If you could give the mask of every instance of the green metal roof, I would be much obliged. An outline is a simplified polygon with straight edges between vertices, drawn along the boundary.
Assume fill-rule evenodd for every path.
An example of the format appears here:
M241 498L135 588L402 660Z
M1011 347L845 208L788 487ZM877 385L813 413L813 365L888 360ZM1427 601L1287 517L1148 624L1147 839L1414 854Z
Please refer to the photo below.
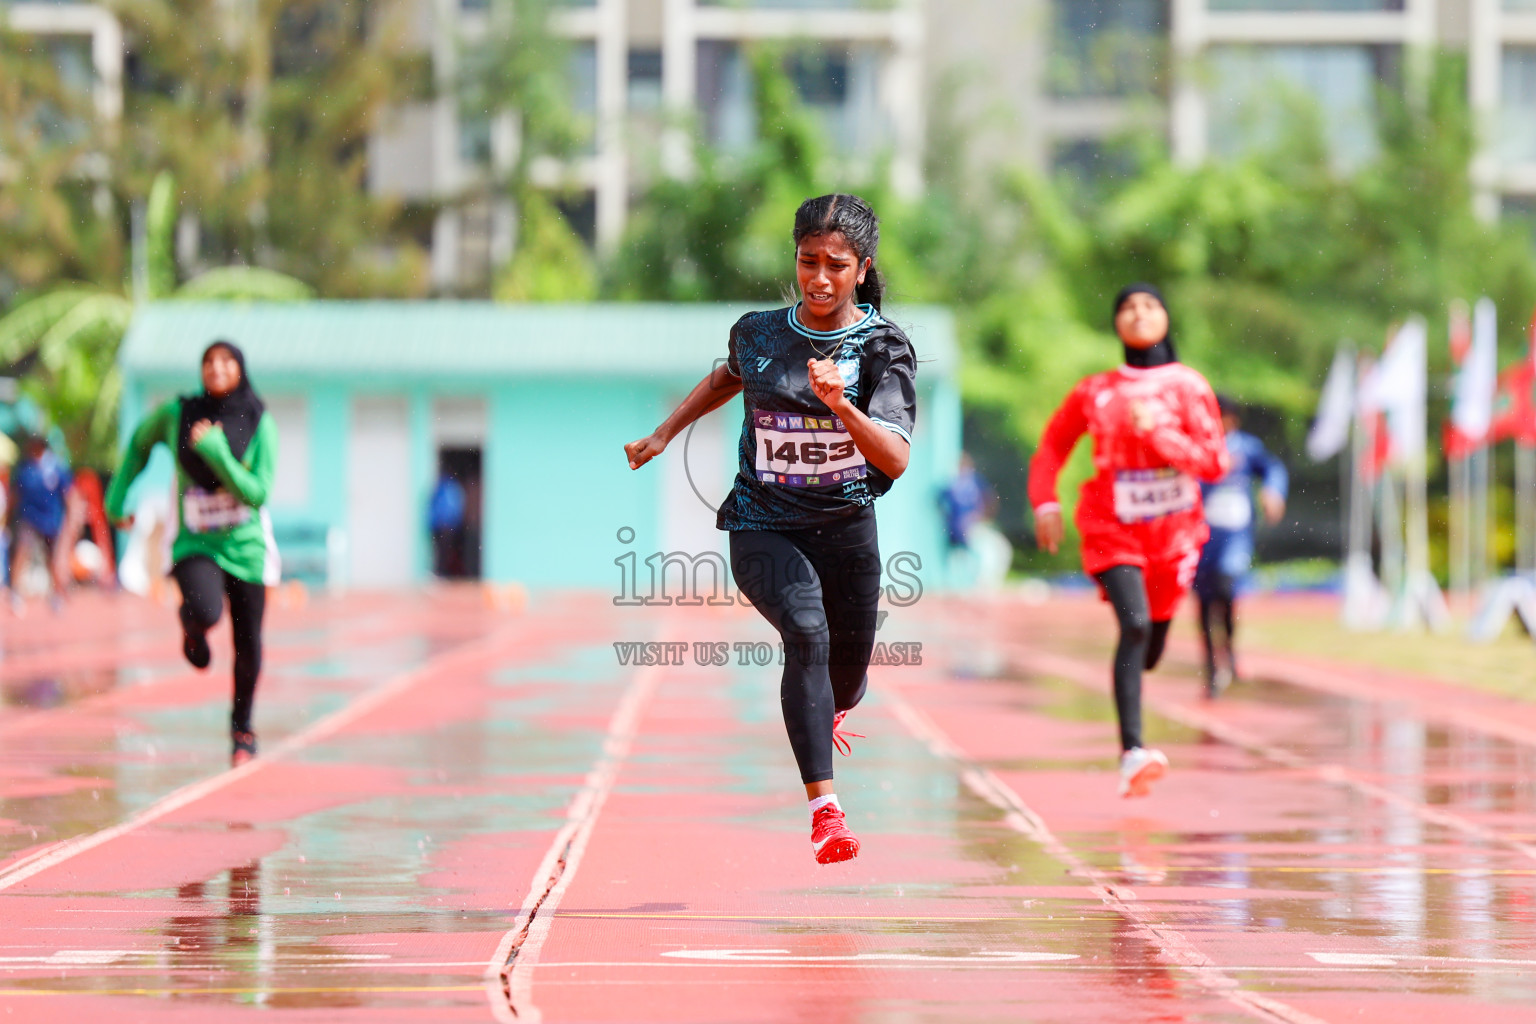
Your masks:
M293 303L173 302L148 304L136 311L118 358L129 376L164 375L186 376L210 341L224 337L242 346L255 373L284 375L440 377L557 375L577 371L584 375L642 376L677 375L693 379L725 352L728 329L743 312L767 305L626 303L512 305L484 302L321 301ZM887 314L912 337L924 374L951 375L957 363L952 314L941 306L896 307Z

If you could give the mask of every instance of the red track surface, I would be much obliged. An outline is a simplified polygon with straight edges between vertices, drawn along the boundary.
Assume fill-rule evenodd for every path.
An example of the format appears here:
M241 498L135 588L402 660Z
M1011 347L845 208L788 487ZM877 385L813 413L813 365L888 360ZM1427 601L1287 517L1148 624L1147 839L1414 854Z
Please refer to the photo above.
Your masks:
M922 666L878 668L850 727L870 735L839 768L839 792L864 851L854 863L818 868L776 704L777 667L619 666L613 642L769 640L750 609L616 609L602 596L556 595L515 616L489 610L473 590L430 595L359 596L274 612L257 719L264 756L241 771L224 772L227 659L203 676L180 664L171 612L127 598L81 597L57 620L43 612L4 625L0 715L0 1019L20 1021L336 1020L853 1021L1536 1021L1536 708L1406 678L1252 654L1246 666L1266 679L1206 705L1188 671L1159 672L1149 688L1151 739L1169 753L1174 770L1147 801L1117 800L1105 654L1109 615L1084 598L1039 608L932 601L892 612L881 639L924 642Z

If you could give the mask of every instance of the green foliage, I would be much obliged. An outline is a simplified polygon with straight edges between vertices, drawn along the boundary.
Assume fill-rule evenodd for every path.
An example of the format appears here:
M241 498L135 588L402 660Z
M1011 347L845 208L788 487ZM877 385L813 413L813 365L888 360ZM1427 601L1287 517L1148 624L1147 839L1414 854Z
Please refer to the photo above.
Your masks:
M514 257L499 274L494 286L493 297L499 301L566 302L591 301L597 294L597 274L592 256L564 217L542 193L527 188L521 204L521 229Z
M102 185L80 173L103 143L97 132L95 112L88 92L63 81L54 63L48 42L38 35L8 31L4 6L0 6L0 147L5 171L0 176L0 304L14 294L71 279L95 280L122 273L123 245L115 226L102 220L98 212L105 194Z
M27 367L22 386L50 422L62 427L72 456L84 463L106 465L114 458L116 418L123 385L115 358L134 311L133 302L119 293L84 285L71 285L51 290L19 304L0 320L0 365ZM174 178L162 172L152 188L147 219L146 259L149 265L149 296L153 298L291 301L311 298L314 290L299 280L265 268L227 267L204 272L177 290L171 236L177 218Z
M425 256L414 241L394 228L397 209L369 194L365 177L368 140L394 102L405 99L413 78L399 41L406 29L400 0L260 0L233 6L193 0L115 0L113 6L135 46L136 85L125 90L123 120L110 162L120 205L151 193L150 218L156 215L151 182L167 171L181 188L177 199L196 212L204 259L211 263L255 263L312 281L323 295L418 295L426 287ZM150 253L150 295L161 294L172 263L170 250Z
M1513 350L1536 296L1536 255L1518 231L1480 222L1473 214L1468 174L1473 144L1461 60L1440 57L1403 96L1383 92L1376 157L1345 175L1332 164L1316 110L1295 104L1271 147L1239 158L1182 168L1151 146L1126 140L1135 173L1098 187L1088 203L1079 184L1016 170L1001 174L987 192L963 202L958 184L908 203L868 180L854 187L882 213L881 265L896 300L946 302L956 309L964 356L961 380L968 420L998 449L995 461L1026 462L1050 412L1078 378L1118 363L1120 348L1110 332L1111 296L1129 280L1151 280L1168 294L1180 355L1239 400L1275 409L1299 442L1337 343L1348 338L1369 349L1410 312L1424 313L1442 338L1448 302L1488 294L1499 305L1502 335ZM806 196L848 187L822 153L819 131L796 100L774 50L753 58L760 140L747 155L733 158L698 147L693 180L661 182L638 203L626 243L608 272L608 294L625 298L778 301L793 284L789 229L795 205ZM1069 506L1090 466L1085 443L1063 476L1061 491ZM1444 346L1431 346L1439 373L1445 370ZM1038 565L1068 568L1072 553Z

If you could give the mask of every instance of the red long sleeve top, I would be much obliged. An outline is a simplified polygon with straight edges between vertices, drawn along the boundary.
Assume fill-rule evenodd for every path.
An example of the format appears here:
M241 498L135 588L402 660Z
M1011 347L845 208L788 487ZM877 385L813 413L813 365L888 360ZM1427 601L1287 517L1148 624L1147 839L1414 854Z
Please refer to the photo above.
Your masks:
M1084 570L1093 575L1119 563L1141 566L1176 561L1200 547L1208 537L1197 481L1218 481L1231 465L1214 393L1201 373L1181 363L1144 369L1125 366L1082 379L1050 419L1030 466L1029 495L1037 513L1059 506L1056 478L1078 440L1086 432L1093 438L1095 475L1084 484L1075 519L1082 536ZM1139 430L1133 410L1139 403L1151 418L1151 429Z

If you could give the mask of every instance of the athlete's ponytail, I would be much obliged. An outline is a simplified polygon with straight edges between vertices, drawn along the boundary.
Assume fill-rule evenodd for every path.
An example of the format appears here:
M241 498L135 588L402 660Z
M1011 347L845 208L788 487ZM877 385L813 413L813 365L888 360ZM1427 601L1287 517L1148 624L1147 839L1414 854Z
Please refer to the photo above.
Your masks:
M884 283L876 262L879 239L878 219L873 210L858 196L838 193L807 199L797 210L792 238L797 248L806 237L839 233L843 235L859 260L870 259L871 263L863 282L856 287L856 300L880 311L884 290Z

